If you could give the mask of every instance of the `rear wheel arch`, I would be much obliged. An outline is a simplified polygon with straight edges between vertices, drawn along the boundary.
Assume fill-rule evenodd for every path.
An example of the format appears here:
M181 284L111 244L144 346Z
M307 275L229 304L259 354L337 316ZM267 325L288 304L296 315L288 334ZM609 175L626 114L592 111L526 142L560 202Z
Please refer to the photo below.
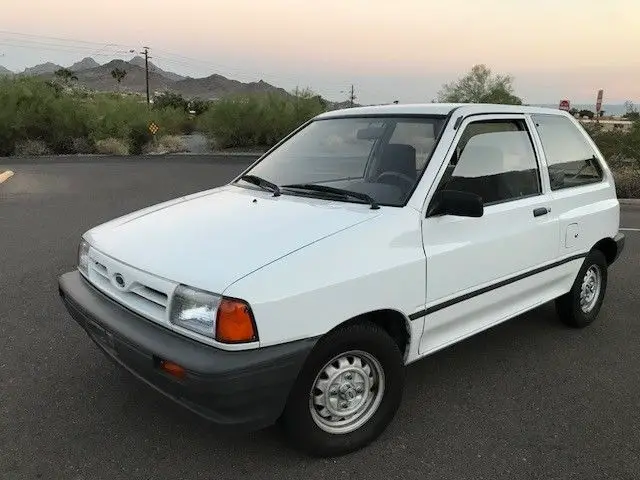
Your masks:
M606 259L608 265L611 265L616 258L617 254L617 247L616 242L611 238L607 237L600 240L593 246L592 250L597 250L601 251L604 255Z

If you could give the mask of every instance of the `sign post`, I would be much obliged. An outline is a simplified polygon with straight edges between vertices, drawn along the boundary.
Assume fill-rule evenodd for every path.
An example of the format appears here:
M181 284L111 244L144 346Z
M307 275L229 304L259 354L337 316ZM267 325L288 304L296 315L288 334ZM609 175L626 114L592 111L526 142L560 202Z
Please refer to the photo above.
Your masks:
M148 129L152 135L152 141L155 147L156 145L157 147L157 139L156 135L159 129L159 127L156 123L152 121L149 125Z
M559 108L560 110L569 111L570 109L570 101L566 99L564 99L560 101Z

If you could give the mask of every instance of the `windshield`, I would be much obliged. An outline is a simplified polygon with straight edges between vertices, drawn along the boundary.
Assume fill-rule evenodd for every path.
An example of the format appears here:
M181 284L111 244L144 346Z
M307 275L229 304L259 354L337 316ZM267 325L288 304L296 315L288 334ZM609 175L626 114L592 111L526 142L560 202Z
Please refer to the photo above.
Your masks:
M337 188L367 195L381 205L396 206L404 205L413 191L432 151L435 147L436 139L445 122L445 117L352 117L315 120L294 135L245 173L260 178L277 185L282 189L282 194L301 194L325 198L329 193L308 189L287 189L286 185L315 184ZM257 187L239 181L239 185L251 188ZM342 201L359 201L353 198L342 197Z

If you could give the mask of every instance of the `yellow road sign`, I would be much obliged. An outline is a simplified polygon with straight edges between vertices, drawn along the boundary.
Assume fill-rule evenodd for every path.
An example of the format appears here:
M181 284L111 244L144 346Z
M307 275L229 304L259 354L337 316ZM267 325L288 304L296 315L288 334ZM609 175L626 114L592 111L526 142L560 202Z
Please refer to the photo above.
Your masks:
M153 122L151 122L149 126L149 131L154 135L156 134L159 129L159 127Z

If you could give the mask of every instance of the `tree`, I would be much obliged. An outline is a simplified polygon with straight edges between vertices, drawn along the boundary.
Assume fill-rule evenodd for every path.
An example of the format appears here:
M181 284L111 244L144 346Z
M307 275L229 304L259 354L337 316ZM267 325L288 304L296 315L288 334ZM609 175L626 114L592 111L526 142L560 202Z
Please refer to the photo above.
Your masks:
M640 120L640 113L635 106L632 101L626 101L624 105L625 107L626 113L622 117L626 119L635 121Z
M579 112L579 110L574 107L572 107L569 111L570 114L575 117Z
M118 68L114 68L111 72L112 77L117 81L118 85L118 90L120 90L120 86L122 81L126 76L127 74L126 70Z
M165 91L157 95L154 99L154 107L158 109L169 108L167 107L178 109L185 111L188 111L188 102L181 94L169 91Z
M68 87L73 81L77 81L78 77L74 73L74 72L68 69L64 68L60 68L53 73L58 78Z
M578 114L580 118L586 117L590 119L593 119L595 115L595 113L594 112L587 109L586 109L578 111Z
M494 103L522 105L522 99L513 94L513 78L509 75L493 75L490 69L485 65L474 65L470 72L456 81L444 85L438 94L438 101L443 102L466 103Z

